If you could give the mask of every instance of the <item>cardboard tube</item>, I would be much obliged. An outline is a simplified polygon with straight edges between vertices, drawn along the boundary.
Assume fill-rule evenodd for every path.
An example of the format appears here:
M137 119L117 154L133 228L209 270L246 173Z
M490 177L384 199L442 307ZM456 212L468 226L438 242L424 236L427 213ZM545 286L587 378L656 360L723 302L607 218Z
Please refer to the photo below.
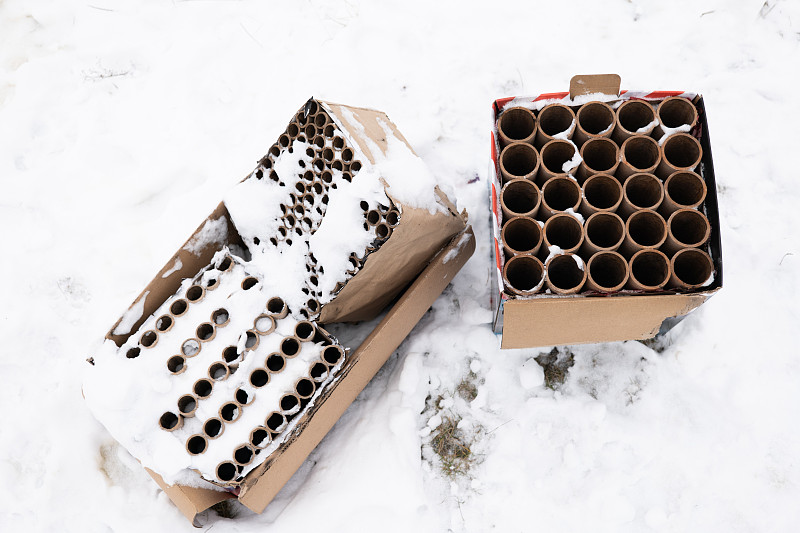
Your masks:
M514 179L506 183L501 190L500 199L501 207L505 221L518 216L529 217L534 217L537 213L539 209L541 201L541 195L539 189L533 181L522 179Z
M687 125L690 129L694 127L697 121L698 117L697 111L694 105L687 99L679 96L664 99L659 105L656 114L659 123L654 130L653 135L656 139L660 139L664 134L664 127L672 129Z
M241 286L243 290L249 290L257 285L259 281L256 277L250 276L248 276L242 281Z
M270 431L274 435L278 434L285 429L288 424L286 418L282 413L278 412L272 412L265 420L264 424Z
M704 245L710 236L711 229L710 224L706 216L697 210L688 208L675 211L668 219L666 240L662 247L663 251L670 255L674 254L682 248L695 248Z
M353 150L348 147L345 147L341 152L341 159L343 163L347 164L351 162L352 162L354 156L353 151Z
M245 343L245 352L250 351L256 349L260 342L259 334L253 330L248 330L243 334L246 336Z
M511 256L521 254L535 254L538 252L542 242L542 230L537 221L529 217L514 217L504 224L501 231L501 238L504 250L507 256Z
M227 364L220 361L212 363L209 367L208 372L208 377L215 381L222 381L228 378L230 374L230 370Z
M623 221L617 214L609 212L599 212L590 216L586 221L584 227L584 240L581 249L581 254L585 257L589 257L597 253L604 251L615 251L619 249L625 237L625 225Z
M582 200L581 190L577 181L569 177L556 177L547 181L542 188L542 198L538 215L539 219L545 220L558 212L562 212L571 209L577 213Z
M576 120L577 124L572 139L579 147L592 138L609 138L615 129L616 123L616 115L609 105L602 102L590 102L581 106L576 115Z
M301 339L295 336L290 336L283 339L280 344L280 352L286 359L292 358L296 356L300 353L301 349Z
M331 148L327 147L322 150L322 157L325 162L329 164L333 161L334 157L334 150Z
M645 173L639 173L630 175L625 181L623 187L623 199L617 211L623 218L627 218L636 211L642 209L658 210L664 198L664 190L662 182L653 174Z
M181 298L174 301L170 306L170 313L175 317L179 317L185 314L188 309L188 305L186 300Z
M245 466L251 463L255 456L254 449L248 444L244 444L237 447L234 452L233 456L235 461L238 465Z
M205 378L200 378L194 382L192 389L197 398L201 399L206 398L211 395L213 388L213 381Z
M153 330L147 330L141 335L139 343L141 347L148 348L152 347L157 344L158 340L158 333Z
M202 346L199 340L195 338L190 338L183 342L181 346L181 353L187 358L196 356L201 350Z
M231 363L240 357L236 346L231 345L222 350L223 360L227 363Z
M203 427L203 432L205 436L209 439L214 439L219 437L224 431L224 423L220 419L216 417L212 417L204 422Z
M242 411L239 405L235 402L225 402L219 409L219 417L227 423L234 422L240 418Z
M343 137L339 136L337 136L333 138L333 145L334 149L339 150L343 149L345 145L345 141Z
M394 228L398 226L400 222L400 212L396 209L392 209L386 214L385 219L386 223L388 224L390 228Z
M653 173L659 165L661 156L661 152L657 142L650 137L641 135L635 135L625 140L620 149L621 155L621 162L615 174L622 182L634 173Z
M330 121L330 119L324 111L320 110L316 115L314 121L315 126L322 132L326 126Z
M204 435L197 434L191 436L186 442L186 451L191 455L198 455L203 453L207 449L208 443Z
M503 149L500 155L499 160L500 172L504 183L511 180L520 178L533 180L540 166L539 155L534 147L526 143L518 142L510 144Z
M267 335L271 333L275 330L276 325L275 320L273 316L265 314L261 314L254 320L254 324L253 329L260 335Z
M212 323L216 327L223 327L227 325L230 320L230 316L228 312L225 308L219 308L212 313L210 318Z
M353 176L354 176L360 171L362 167L362 163L358 160L354 160L350 165L350 171Z
M583 287L586 281L587 275L583 261L576 254L566 253L553 256L547 262L545 268L545 282L550 291L556 294L565 295L577 294Z
M622 255L616 252L610 251L602 251L590 257L587 264L587 278L585 287L590 290L606 293L616 292L622 289L627 282L629 275L629 267L628 263Z
M299 321L295 326L295 337L301 341L306 342L311 341L314 337L316 333L316 326L312 322L306 321Z
M564 252L570 253L577 252L584 240L584 232L583 227L580 221L572 215L564 213L557 213L548 219L544 225L543 234L544 245L540 249L539 255L545 259L549 254L549 250L551 246L558 246Z
M326 347L323 351L322 356L322 361L330 367L336 366L344 357L345 353L341 346L337 345L331 345Z
M249 441L253 448L258 449L264 449L271 443L272 439L270 431L266 427L262 426L258 426L252 430L249 437Z
M240 406L247 406L253 403L255 399L255 394L249 392L243 387L239 387L234 394L234 398Z
M571 108L561 104L549 104L539 112L537 124L537 131L534 143L536 147L540 149L553 139L557 135L562 138L571 138L576 125L575 115Z
M665 242L667 238L667 225L663 218L657 212L647 209L634 212L627 220L625 226L625 235L624 240L618 251L627 257L630 257L640 250L647 249L656 249L662 246Z
M309 315L309 316L313 317L319 314L321 307L318 300L315 298L310 298L306 303L306 309Z
M317 134L317 129L315 125L314 126L313 121L309 121L303 129L303 132L307 139L313 139Z
M172 316L168 314L164 314L157 319L155 325L157 331L163 333L169 331L172 327L174 323Z
M582 186L582 197L579 209L580 213L587 218L593 214L601 211L610 212L616 212L622 200L623 192L622 187L618 180L612 176L607 174L595 174L587 179Z
M271 314L276 320L284 318L288 315L288 307L285 303L283 299L279 297L271 297L267 303L267 312Z
M289 147L291 143L291 139L288 135L284 133L279 136L278 143L281 148L281 149L285 149Z
M285 357L281 353L275 352L266 357L264 365L267 370L271 373L279 373L285 368L286 362Z
M314 393L316 389L315 382L308 378L304 377L295 381L294 385L294 389L297 396L302 400L306 400L310 398Z
M582 183L591 176L600 173L604 173L613 175L616 171L620 163L619 152L617 145L609 139L604 137L593 137L583 144L580 152L582 160L577 169L577 179Z
M170 432L180 429L183 425L183 417L169 411L163 413L159 419L159 427L163 430Z
M513 257L506 262L503 271L503 278L506 291L511 294L522 296L529 296L541 291L544 281L544 268L540 260L534 256L526 255L522 255Z
M186 299L192 303L196 303L203 299L205 295L205 288L200 285L192 285L187 289L186 294Z
M262 368L257 368L252 371L249 378L249 381L252 386L256 388L260 388L268 384L270 380L269 372Z
M192 394L185 394L179 398L177 404L179 412L184 418L192 417L195 415L198 405L198 399Z
M168 359L167 363L167 367L171 374L178 375L186 371L186 366L184 357L180 355L174 355Z
M660 163L655 173L663 179L676 172L687 172L694 171L699 164L702 158L702 148L699 141L694 137L688 134L682 133L676 133L668 137L661 147L662 155Z
M204 322L199 325L196 329L196 337L202 342L206 342L212 340L216 335L216 330L213 324L208 322Z
M652 105L642 100L629 100L622 103L616 110L617 123L611 138L619 145L623 144L626 139L637 134L650 135L653 129L656 125L656 118L654 109Z
M714 266L711 257L705 252L696 248L684 248L675 253L671 260L671 275L669 283L669 287L685 290L694 290L707 285L714 272Z
M378 240L381 243L389 239L392 233L392 229L384 222L380 222L375 228L375 233Z
M697 209L704 202L707 192L707 188L704 180L697 174L693 172L676 172L668 177L664 184L664 199L659 209L660 215L668 217L677 210L686 208Z
M541 149L540 159L541 159L536 179L537 183L541 185L545 183L553 177L564 177L569 173L563 169L565 164L573 159L576 153L576 146L569 141L557 139L549 142Z
M636 290L653 291L662 289L670 279L671 274L670 263L667 257L663 252L653 249L642 249L635 253L629 261L630 271L629 279L626 285L627 288Z
M328 376L328 366L321 361L315 361L309 368L309 375L314 382L319 383L323 383Z
M519 107L512 107L502 112L497 123L498 135L501 148L515 142L522 142L532 144L536 135L536 118L533 112L527 108Z
M227 483L233 481L238 473L238 471L235 463L228 460L226 460L219 463L215 469L215 473L217 480L223 483Z
M287 126L286 133L290 138L296 138L299 133L299 127L297 123L296 122L292 122Z
M381 216L380 212L376 209L371 209L365 213L365 220L369 226L374 226L381 222Z
M279 406L282 414L288 416L296 414L301 409L300 398L294 393L286 393L280 398L279 402Z
M137 346L136 347L132 347L127 350L126 354L126 358L131 359L133 359L139 356L141 352L141 348Z

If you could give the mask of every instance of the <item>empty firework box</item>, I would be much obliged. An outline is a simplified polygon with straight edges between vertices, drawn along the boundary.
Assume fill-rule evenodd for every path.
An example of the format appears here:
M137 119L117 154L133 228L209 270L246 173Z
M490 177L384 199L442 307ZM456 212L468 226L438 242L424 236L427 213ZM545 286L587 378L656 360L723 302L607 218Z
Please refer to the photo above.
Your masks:
M666 332L720 289L724 280L716 187L708 126L703 97L699 94L676 91L620 91L620 78L616 75L574 76L568 92L540 94L534 97L503 98L495 101L492 107L490 186L492 251L493 257L491 300L494 332L502 335L502 348L517 348L644 339ZM578 111L587 103L598 101L616 109L623 104L637 100L649 104L655 117L658 104L671 97L680 97L692 103L696 111L696 122L681 128L656 121L617 139L618 112L614 111L612 129L603 132L607 138L613 137L618 146L629 136L653 136L663 142L680 131L700 148L699 162L694 171L704 182L705 198L694 210L706 216L707 238L698 248L705 256L705 273L710 267L712 274L705 282L681 290L662 281L656 290L637 290L625 282L611 290L579 290L572 294L556 294L549 290L549 273L542 266L546 259L552 259L563 251L547 252L547 238L537 250L539 259L528 260L541 275L541 284L527 293L513 290L504 278L506 262L517 255L516 250L504 251L503 226L515 213L501 204L501 190L509 182L503 174L520 183L519 189L534 188L523 181L544 182L563 170L578 192L577 202L565 218L572 219L574 211L582 210L586 200L583 185L593 173L585 170L585 160L567 172L568 162L557 173L545 168L543 143L569 137L582 145L595 137L581 130ZM558 104L571 109L572 123L566 122L569 132L538 139L540 115L535 115L536 131L521 142L539 146L541 150L536 152L536 169L525 176L517 176L502 165L500 159L501 149L518 140L499 131L498 122L504 111L518 106L539 114L546 104ZM615 171L627 163L620 148L617 161L610 161L607 173L618 182L620 213L628 201L628 189L622 190L626 175ZM547 205L543 189L536 188L537 203L531 219ZM628 263L625 279L633 283L630 259L619 257ZM623 221L622 247L628 238L628 223ZM575 261L583 272L588 267L585 257ZM545 224L535 222L539 229L531 227L531 233L544 232ZM584 225L580 250L583 255L587 232ZM547 209L545 217L558 215L558 209ZM673 261L667 258L670 276L673 271ZM655 218L666 224L667 215ZM655 173L661 159L648 172ZM672 237L671 224L667 236ZM531 150L522 146L518 151ZM655 144L647 139L644 144Z
M438 212L406 205L386 193L401 217L392 226L391 234L358 263L358 267L342 287L337 287L335 299L318 309L304 308L318 324L373 319L389 306L388 311L360 345L350 350L343 362L337 366L337 373L296 416L279 446L241 480L227 490L167 484L157 472L146 469L185 516L194 523L198 513L221 501L236 498L251 510L261 513L407 335L472 254L475 247L473 231L466 223L466 213L458 213L452 203L437 189ZM222 249L243 250L245 255L273 237L239 230L234 216L223 201L153 279L105 337L120 352L114 355L134 358L153 341L139 329L152 321L160 331L155 314L166 302L168 307L177 299L192 300L185 280L194 278L198 284L218 284L224 261L218 254ZM359 168L374 164L377 158L388 156L390 136L402 142L409 151L414 152L385 114L372 110L336 105L311 99L300 111L287 130L292 130L298 116L303 121L315 109L323 110L340 130L353 156L361 157ZM268 155L260 161L257 169L244 180L269 180L271 162ZM142 347L128 348L133 335L141 336ZM282 149L280 140L271 150L277 155ZM224 326L228 313L218 319L220 327ZM198 328L198 337L213 335ZM322 336L330 344L330 337L321 329ZM242 280L243 291L249 278ZM211 326L218 320L212 315Z

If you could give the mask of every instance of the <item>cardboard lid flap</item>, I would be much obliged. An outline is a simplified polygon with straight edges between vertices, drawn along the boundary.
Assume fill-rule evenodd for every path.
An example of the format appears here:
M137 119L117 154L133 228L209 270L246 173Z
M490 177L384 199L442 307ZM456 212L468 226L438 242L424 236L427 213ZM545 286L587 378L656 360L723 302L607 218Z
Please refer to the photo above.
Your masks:
M599 93L619 96L621 83L621 77L617 74L596 74L594 75L577 75L572 77L570 81L570 98L574 100L576 96L587 94Z

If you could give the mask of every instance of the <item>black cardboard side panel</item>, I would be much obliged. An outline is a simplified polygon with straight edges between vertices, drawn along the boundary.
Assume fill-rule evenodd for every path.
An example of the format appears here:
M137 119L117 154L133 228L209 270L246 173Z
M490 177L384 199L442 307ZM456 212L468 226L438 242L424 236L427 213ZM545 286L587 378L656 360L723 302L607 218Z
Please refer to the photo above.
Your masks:
M722 287L723 283L723 267L719 212L716 183L707 118L703 97L701 95L696 103L702 131L700 141L703 152L700 172L706 183L707 193L705 202L706 212L712 229L709 241L709 249L716 272L714 282L706 290Z

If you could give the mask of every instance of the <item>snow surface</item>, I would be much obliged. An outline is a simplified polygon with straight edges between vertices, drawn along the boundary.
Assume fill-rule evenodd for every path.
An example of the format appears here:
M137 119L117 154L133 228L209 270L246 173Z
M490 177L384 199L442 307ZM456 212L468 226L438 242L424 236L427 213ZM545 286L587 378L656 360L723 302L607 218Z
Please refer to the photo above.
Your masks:
M241 508L235 521L207 513L204 530L285 532L308 528L310 515L320 531L408 531L793 532L799 519L800 353L797 347L800 241L794 210L800 199L795 172L791 116L800 115L800 101L793 92L800 55L800 5L772 0L706 1L512 2L503 7L513 18L461 3L296 2L280 4L213 1L138 2L101 0L89 2L4 0L0 6L0 175L3 182L0 223L19 232L2 263L4 312L1 320L4 426L0 434L0 531L195 531L137 464L90 414L80 391L87 357L98 352L97 341L237 181L248 174L309 95L385 111L434 173L470 212L479 245L473 258L262 516ZM627 89L699 91L705 96L717 175L726 287L657 343L624 342L570 347L575 359L563 385L549 389L532 360L549 348L501 351L490 327L490 237L487 190L488 108L497 97L567 91L570 75L588 72L619 72ZM475 435L476 465L454 481L444 476L422 431L434 417L461 416L460 428ZM465 379L478 393L470 402L455 391ZM564 39L563 20L569 20L571 46L540 47ZM498 34L508 52L498 54ZM428 407L426 397L444 400Z

